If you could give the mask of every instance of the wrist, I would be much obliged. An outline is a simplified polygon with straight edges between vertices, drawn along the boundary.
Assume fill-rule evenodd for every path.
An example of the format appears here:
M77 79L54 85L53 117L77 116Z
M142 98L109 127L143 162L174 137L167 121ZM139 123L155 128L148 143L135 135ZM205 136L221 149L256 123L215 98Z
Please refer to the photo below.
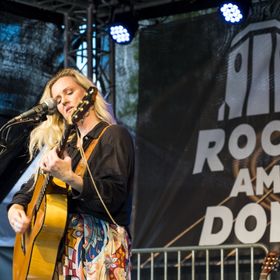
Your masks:
M74 189L80 192L82 191L83 182L83 178L72 171L66 183Z
M9 208L11 209L15 209L24 210L24 206L20 204L14 204Z

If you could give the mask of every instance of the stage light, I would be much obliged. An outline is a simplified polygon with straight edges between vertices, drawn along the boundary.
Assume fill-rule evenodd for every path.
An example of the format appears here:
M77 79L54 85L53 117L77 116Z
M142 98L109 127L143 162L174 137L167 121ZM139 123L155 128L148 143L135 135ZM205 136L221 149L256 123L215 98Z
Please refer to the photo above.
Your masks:
M127 19L117 20L110 24L109 29L109 33L114 41L119 44L129 44L133 39L138 28L138 23L136 19L132 18L125 18Z
M249 11L250 3L249 5L249 0L236 0L234 1L223 1L220 6L219 10L225 21L229 23L239 23L247 18L247 16Z

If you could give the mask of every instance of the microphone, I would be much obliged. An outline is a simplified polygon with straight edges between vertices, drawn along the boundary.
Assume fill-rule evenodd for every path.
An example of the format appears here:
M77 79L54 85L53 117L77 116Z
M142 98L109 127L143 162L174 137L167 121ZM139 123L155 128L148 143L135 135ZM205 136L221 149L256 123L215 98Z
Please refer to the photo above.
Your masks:
M50 115L55 113L57 108L56 107L57 104L55 100L51 98L47 99L42 103L17 116L12 119L12 121L20 121L27 118L39 116L39 117L47 115Z

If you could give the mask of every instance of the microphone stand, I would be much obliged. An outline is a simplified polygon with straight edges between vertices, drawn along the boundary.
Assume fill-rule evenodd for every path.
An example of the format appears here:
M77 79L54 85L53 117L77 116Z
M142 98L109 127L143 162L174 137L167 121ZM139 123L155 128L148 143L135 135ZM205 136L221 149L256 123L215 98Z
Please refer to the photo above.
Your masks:
M11 119L0 128L0 156L10 149L10 147L9 147L7 143L8 143L10 131L12 127L24 124L30 124L34 125L38 124L47 119L47 115L46 113L44 114L39 114L32 117L27 118L23 119L15 120L15 118Z
M4 184L0 194L0 203L2 202L10 191L15 182L16 176L20 174L21 170L26 167L27 163L27 138L33 126L41 122L46 119L46 116L41 115L30 118L21 119L16 121L12 119L3 125L0 129L0 177ZM7 168L13 167L11 171L7 172ZM13 176L10 176L12 172Z

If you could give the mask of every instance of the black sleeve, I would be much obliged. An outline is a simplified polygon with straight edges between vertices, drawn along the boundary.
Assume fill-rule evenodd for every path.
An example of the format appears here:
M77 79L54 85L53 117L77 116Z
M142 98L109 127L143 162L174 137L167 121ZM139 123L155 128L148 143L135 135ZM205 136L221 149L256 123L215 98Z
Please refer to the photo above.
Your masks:
M127 201L130 194L131 182L131 178L133 177L134 163L134 148L132 139L128 131L123 127L117 125L113 125L106 130L89 159L89 166L98 190L104 202L112 214L116 213ZM91 179L88 173L85 173L84 180L83 191L75 198L82 200L84 207L94 212L105 213L105 211L95 190Z
M7 210L14 204L19 204L25 207L26 207L31 200L32 198L33 193L32 188L34 181L34 177L32 176L26 183L22 185L21 189L17 192L15 193L10 204L8 204L7 209Z

